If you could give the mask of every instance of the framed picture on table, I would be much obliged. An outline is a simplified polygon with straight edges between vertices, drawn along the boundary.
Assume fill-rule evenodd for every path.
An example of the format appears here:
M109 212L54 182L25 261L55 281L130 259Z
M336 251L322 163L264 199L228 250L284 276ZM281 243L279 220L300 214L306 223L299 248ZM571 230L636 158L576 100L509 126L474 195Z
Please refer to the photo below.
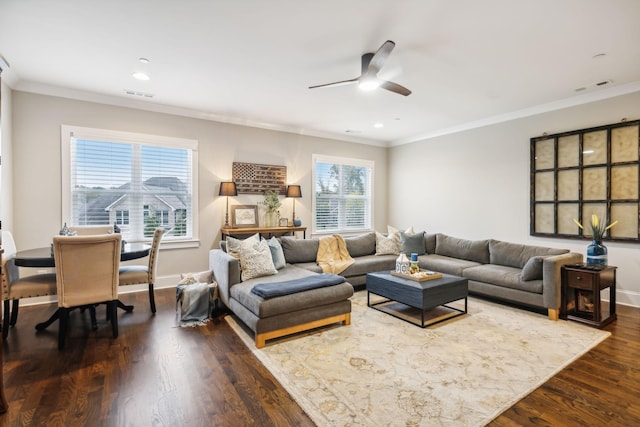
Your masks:
M231 211L232 227L258 227L257 205L231 205Z
M287 227L288 225L288 219L286 218L280 218L279 222L279 226L282 227Z

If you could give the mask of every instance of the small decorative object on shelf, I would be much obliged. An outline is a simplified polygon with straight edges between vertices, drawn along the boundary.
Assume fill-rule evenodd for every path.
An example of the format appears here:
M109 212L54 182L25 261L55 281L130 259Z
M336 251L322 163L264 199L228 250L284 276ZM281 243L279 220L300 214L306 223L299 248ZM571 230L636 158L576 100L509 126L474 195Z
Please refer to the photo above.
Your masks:
M302 224L301 220L297 218L293 220L293 225L297 227L301 226Z
M65 222L62 228L59 232L59 235L66 236L70 235L70 230L68 227L66 222Z
M601 221L596 214L593 214L591 218L591 231L593 239L592 243L587 248L587 255L586 260L588 264L596 264L607 265L608 260L607 257L608 251L607 247L602 244L603 239L605 234L608 230L616 225L618 221L613 222L607 226L605 221ZM584 229L582 224L575 219L573 220L583 231Z
M266 207L267 211L265 214L265 220L264 227L278 227L278 217L279 213L278 210L281 205L281 203L278 197L278 193L272 190L267 190L264 194L264 200L259 203Z
M114 222L113 228L113 232L116 233L121 233L121 229L120 228L117 224L117 222Z

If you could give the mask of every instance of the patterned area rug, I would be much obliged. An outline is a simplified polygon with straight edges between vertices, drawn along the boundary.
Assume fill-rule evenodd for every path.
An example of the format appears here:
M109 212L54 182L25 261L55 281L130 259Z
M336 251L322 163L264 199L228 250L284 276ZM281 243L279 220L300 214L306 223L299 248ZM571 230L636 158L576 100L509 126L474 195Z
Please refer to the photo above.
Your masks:
M309 333L272 341L263 349L255 349L253 333L232 316L226 316L226 320L259 359L319 426L383 426L477 426L486 424L607 337L609 333L572 322L548 320L545 316L469 297L468 314L424 329L368 307L365 291L354 294L351 325L322 328ZM396 305L402 316L410 317L415 314Z

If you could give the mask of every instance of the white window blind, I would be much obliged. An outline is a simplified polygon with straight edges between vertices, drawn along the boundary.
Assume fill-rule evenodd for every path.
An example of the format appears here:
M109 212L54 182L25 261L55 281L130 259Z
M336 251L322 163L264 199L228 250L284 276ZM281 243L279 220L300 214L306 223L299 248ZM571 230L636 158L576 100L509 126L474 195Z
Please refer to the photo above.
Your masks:
M63 126L63 173L68 175L63 176L63 218L71 226L118 224L125 240L130 241L150 240L156 227L163 227L166 231L163 240L185 240L194 238L195 210L194 202L195 170L197 163L197 141L103 130Z
M313 209L314 213L314 232L321 233L327 233L354 232L372 229L372 182L374 162L362 160L313 155L315 192Z

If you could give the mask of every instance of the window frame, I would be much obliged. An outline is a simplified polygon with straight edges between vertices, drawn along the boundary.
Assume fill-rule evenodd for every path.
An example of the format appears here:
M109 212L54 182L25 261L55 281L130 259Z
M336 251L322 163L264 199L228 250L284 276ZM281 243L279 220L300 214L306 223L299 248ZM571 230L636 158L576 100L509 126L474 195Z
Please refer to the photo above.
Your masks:
M128 143L132 144L189 150L191 154L191 184L192 236L183 238L177 237L169 239L163 238L163 247L171 248L190 247L199 247L199 218L198 195L198 140L139 133L65 125L61 125L61 206L62 222L70 223L72 212L71 169L71 144L72 138L119 143ZM150 242L152 238L145 237L136 241Z
M372 231L374 222L375 169L375 160L360 159L337 156L332 156L317 154L312 154L312 189L313 193L312 200L312 233L317 235L338 233L341 234L354 234ZM348 229L340 228L332 230L323 230L317 228L316 214L317 200L316 186L317 178L316 167L318 163L326 163L337 164L345 166L362 167L369 168L368 197L368 223L363 228L353 229Z

